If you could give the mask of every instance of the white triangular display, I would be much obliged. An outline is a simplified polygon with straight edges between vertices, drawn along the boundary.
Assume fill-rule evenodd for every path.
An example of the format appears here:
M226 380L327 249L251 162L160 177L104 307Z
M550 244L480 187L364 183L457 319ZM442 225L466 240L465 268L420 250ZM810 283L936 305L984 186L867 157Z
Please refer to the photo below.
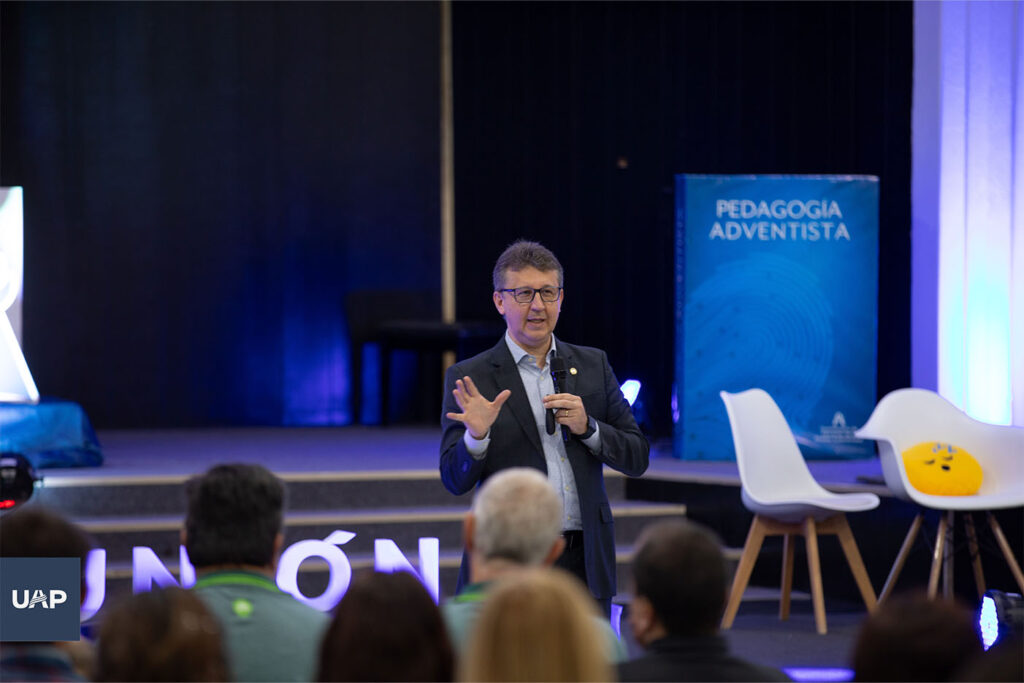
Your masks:
M21 187L0 188L0 401L38 403L39 393L20 347L18 330L21 320L21 301L23 277L23 192Z

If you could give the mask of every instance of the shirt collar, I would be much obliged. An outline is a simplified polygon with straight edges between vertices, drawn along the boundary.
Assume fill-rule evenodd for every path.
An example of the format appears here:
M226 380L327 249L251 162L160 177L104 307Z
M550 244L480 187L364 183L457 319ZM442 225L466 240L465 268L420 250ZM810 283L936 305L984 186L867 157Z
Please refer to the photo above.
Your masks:
M507 330L505 336L505 341L509 349L516 364L519 365L524 357L530 355L527 351L521 348L511 337ZM551 346L547 355L545 366L552 356L557 347L556 337L552 334L551 341Z
M4 643L3 649L0 653L0 660L6 665L15 666L23 661L37 663L41 660L51 660L53 666L65 668L69 671L74 671L73 661L70 654L66 650L51 643L41 643L26 644Z
M491 581L487 581L466 585L452 600L457 603L470 602L481 602L484 598L491 585Z
M649 650L656 652L690 652L710 654L728 654L728 643L724 637L717 633L700 636L683 636L670 634L660 639L654 641L648 646Z
M200 576L194 585L195 589L215 585L249 585L273 591L279 591L278 587L274 581L263 573L241 570L217 570Z

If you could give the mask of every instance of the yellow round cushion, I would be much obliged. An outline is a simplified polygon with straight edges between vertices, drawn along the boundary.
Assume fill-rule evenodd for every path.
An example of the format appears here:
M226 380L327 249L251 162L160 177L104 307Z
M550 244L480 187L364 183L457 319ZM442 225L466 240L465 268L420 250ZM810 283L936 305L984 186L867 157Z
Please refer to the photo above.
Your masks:
M978 462L970 453L953 445L936 442L922 442L903 452L902 456L906 473L911 485L920 492L931 495L950 496L972 495L977 493L980 488L983 477L982 468Z

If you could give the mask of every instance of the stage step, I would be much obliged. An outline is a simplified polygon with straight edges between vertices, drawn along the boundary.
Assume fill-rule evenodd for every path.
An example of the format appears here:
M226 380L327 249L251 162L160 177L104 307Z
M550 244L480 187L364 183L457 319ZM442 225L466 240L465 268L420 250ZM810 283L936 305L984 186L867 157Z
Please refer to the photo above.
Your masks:
M372 552L374 540L385 538L393 540L399 547L415 549L420 537L437 537L443 550L462 548L462 523L469 506L433 506L414 508L319 510L288 512L285 517L285 545L306 539L323 539L335 531L342 530L357 534L345 546L346 552ZM105 548L111 561L130 560L133 546L149 546L160 556L176 557L183 520L182 515L123 518L72 518L91 534L98 547ZM617 501L612 506L615 523L616 544L631 543L647 523L660 519L686 516L686 507L679 504L648 503L640 501Z
M437 470L388 470L359 472L290 472L276 473L288 484L288 508L310 510L417 507L430 506L449 506L460 501L468 508L473 498L470 493L455 497L444 488ZM143 515L165 515L182 514L185 508L184 484L189 477L185 475L138 476L71 476L47 475L37 489L34 500L73 518L106 517L133 517ZM610 501L625 500L625 477L619 473L605 468L605 486Z
M442 549L457 549L463 547L462 525L468 506L436 506L418 508L315 511L296 511L287 513L285 519L285 546L306 539L323 539L338 530L356 533L355 537L345 545L346 552L372 552L375 539L392 539L400 548L416 550L419 537L438 537ZM183 520L182 515L127 518L72 518L91 534L98 547L106 548L110 561L129 561L134 546L149 546L159 557L176 557ZM646 524L659 519L681 517L686 515L685 505L626 501L618 501L612 506L615 523L616 544L632 543Z

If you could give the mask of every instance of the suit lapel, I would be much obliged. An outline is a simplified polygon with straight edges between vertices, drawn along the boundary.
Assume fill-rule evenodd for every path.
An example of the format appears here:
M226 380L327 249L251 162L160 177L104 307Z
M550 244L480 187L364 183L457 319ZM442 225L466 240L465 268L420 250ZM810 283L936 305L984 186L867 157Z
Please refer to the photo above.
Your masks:
M512 392L504 407L510 409L516 420L525 433L530 443L538 453L543 453L539 435L530 404L517 367L503 337L496 347L492 349L491 360L494 366L495 380L499 391L508 388Z

